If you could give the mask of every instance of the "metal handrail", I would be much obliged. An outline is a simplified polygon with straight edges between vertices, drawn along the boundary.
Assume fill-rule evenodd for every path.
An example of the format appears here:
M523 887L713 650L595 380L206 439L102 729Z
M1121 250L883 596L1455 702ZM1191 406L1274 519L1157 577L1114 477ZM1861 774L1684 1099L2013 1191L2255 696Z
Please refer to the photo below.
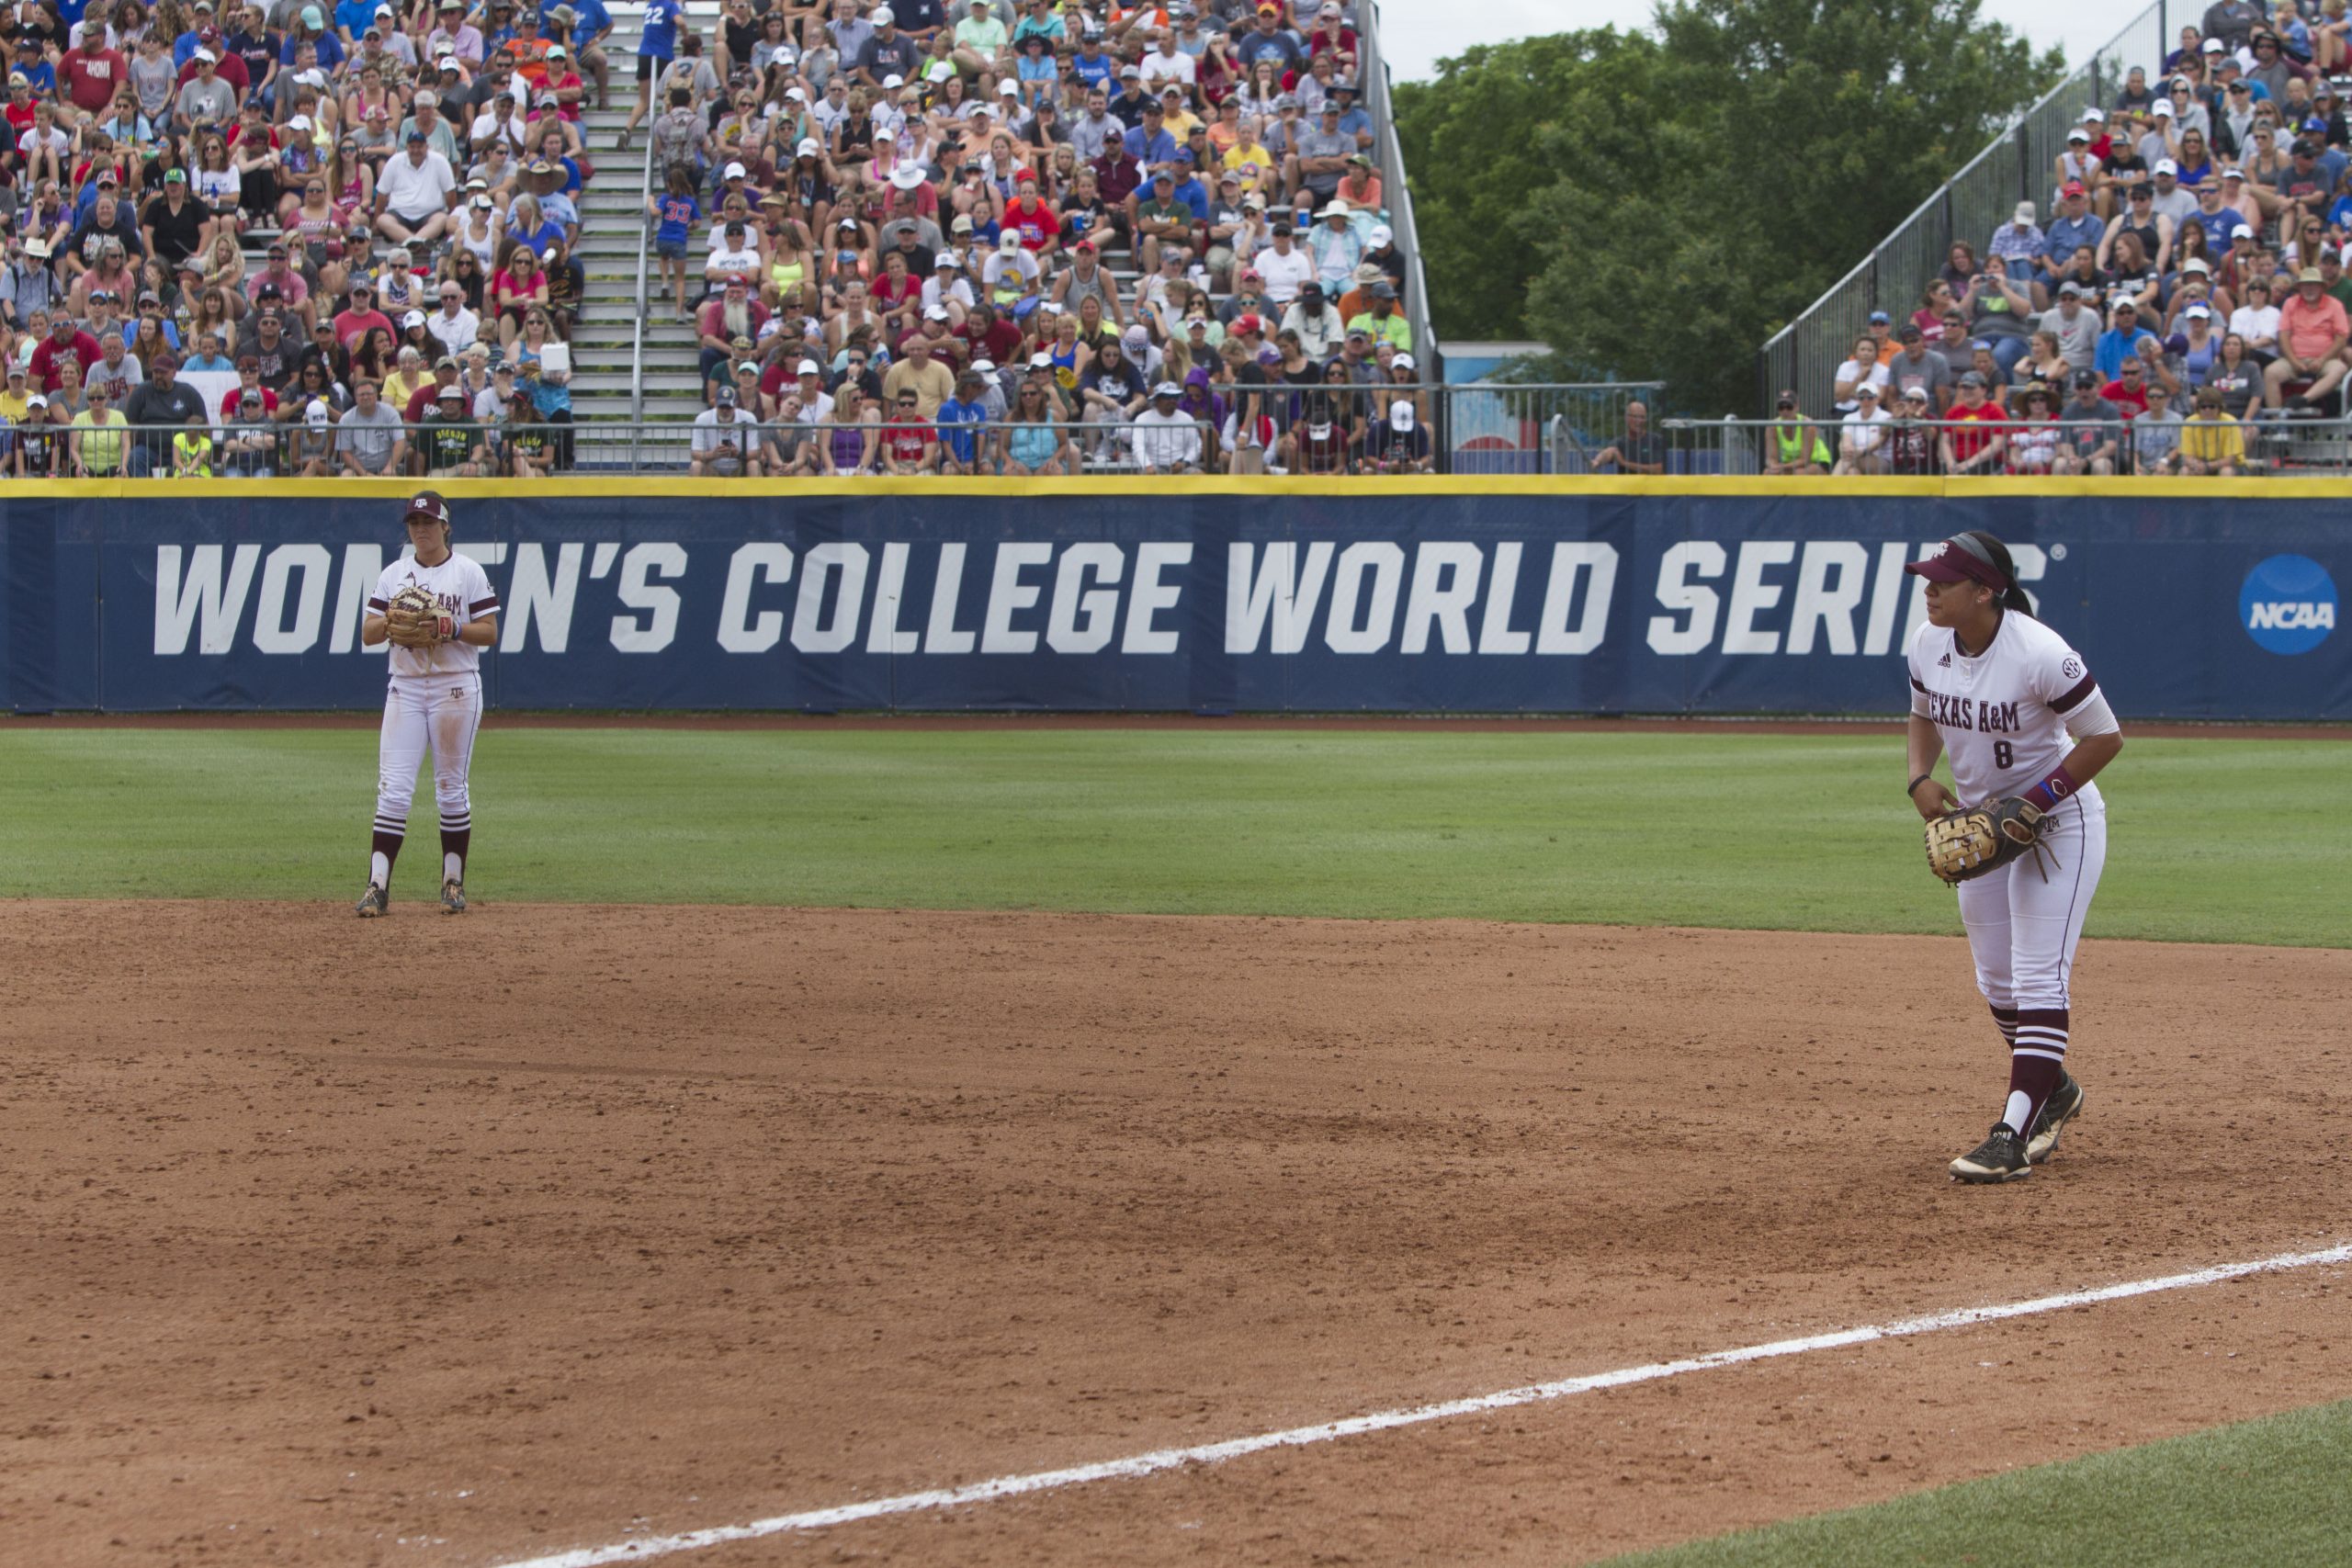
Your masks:
M645 333L649 313L649 288L650 262L653 246L654 224L651 215L644 209L652 191L655 138L647 130L638 207L640 231L634 290L630 377L630 418L633 424L644 418L644 367Z
M1374 118L1378 161L1384 171L1384 197L1388 208L1387 221L1407 265L1406 310L1422 363L1433 371L1442 368L1442 349L1434 329L1416 220L1394 113L1391 73L1379 43L1378 6L1374 0L1360 0L1357 19L1359 44L1358 79L1367 108Z
M2143 62L2153 78L2172 41L2168 0L2154 1L1997 133L1851 268L1766 343L1757 354L1758 402L1769 409L1779 389L1794 389L1808 405L1826 402L1830 374L1873 309L1907 312L1956 238L1982 246L2007 209L2041 191L2066 130L2079 117L2058 112L2069 100L2097 100L2122 79L2120 62L2136 48L2153 49L2153 57ZM1919 243L1931 232L1941 236L1932 246ZM1965 225L1981 220L1982 232L1968 231Z

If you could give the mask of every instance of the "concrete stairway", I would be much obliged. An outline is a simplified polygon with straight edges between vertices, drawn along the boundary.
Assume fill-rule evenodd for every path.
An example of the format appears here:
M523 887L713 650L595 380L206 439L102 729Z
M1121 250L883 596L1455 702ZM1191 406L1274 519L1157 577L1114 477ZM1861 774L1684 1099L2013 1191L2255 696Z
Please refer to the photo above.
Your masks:
M684 460L684 434L651 447L641 432L630 431L632 356L638 315L636 289L639 260L650 249L651 230L642 212L647 136L642 123L628 152L615 147L636 96L635 57L641 19L634 7L614 6L615 30L603 45L612 63L612 109L584 111L582 130L597 173L581 197L582 237L577 253L586 276L582 320L574 339L573 417L584 426L615 426L611 441L583 438L579 458L582 468L660 465ZM648 289L652 298L644 342L643 419L650 423L686 424L701 408L694 333L672 317L648 257ZM711 48L722 12L717 0L688 0L686 20Z

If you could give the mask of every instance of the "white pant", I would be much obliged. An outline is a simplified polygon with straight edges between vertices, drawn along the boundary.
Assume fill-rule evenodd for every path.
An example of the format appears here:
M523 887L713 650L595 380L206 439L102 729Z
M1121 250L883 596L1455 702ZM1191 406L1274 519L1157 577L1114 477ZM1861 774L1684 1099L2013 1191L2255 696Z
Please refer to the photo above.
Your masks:
M434 760L435 794L442 832L468 830L470 825L469 778L471 754L481 715L481 680L476 671L419 677L391 678L379 741L379 781L375 829L381 833L404 834L418 771L429 745Z
M2030 853L1984 876L1958 885L1959 906L1973 953L1980 990L1992 1008L2026 1010L2068 1009L2071 972L2085 918L2099 880L2106 852L2107 827L2103 799L2088 787L2053 813L2041 832L2047 853L2052 858L2046 882Z

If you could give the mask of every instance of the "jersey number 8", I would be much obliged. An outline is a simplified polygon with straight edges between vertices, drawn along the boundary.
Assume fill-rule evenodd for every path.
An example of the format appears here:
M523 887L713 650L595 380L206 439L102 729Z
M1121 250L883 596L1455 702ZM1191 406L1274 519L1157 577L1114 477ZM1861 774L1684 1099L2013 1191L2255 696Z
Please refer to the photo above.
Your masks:
M1997 768L2003 771L2010 769L2014 764L2014 747L2009 741L1995 741L1994 750L1995 761Z

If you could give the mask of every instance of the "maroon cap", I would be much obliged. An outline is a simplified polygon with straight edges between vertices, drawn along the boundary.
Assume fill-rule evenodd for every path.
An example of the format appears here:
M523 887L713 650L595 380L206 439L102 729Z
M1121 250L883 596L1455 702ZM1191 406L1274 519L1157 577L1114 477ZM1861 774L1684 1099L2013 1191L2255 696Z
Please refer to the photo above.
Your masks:
M445 502L435 492L425 491L418 494L407 503L404 513L404 523L413 521L420 517L445 524L450 521L448 509Z
M2006 577L1982 545L1963 535L1948 538L1934 555L1905 566L1905 572L1945 584L1972 580L2000 592L2009 587Z

